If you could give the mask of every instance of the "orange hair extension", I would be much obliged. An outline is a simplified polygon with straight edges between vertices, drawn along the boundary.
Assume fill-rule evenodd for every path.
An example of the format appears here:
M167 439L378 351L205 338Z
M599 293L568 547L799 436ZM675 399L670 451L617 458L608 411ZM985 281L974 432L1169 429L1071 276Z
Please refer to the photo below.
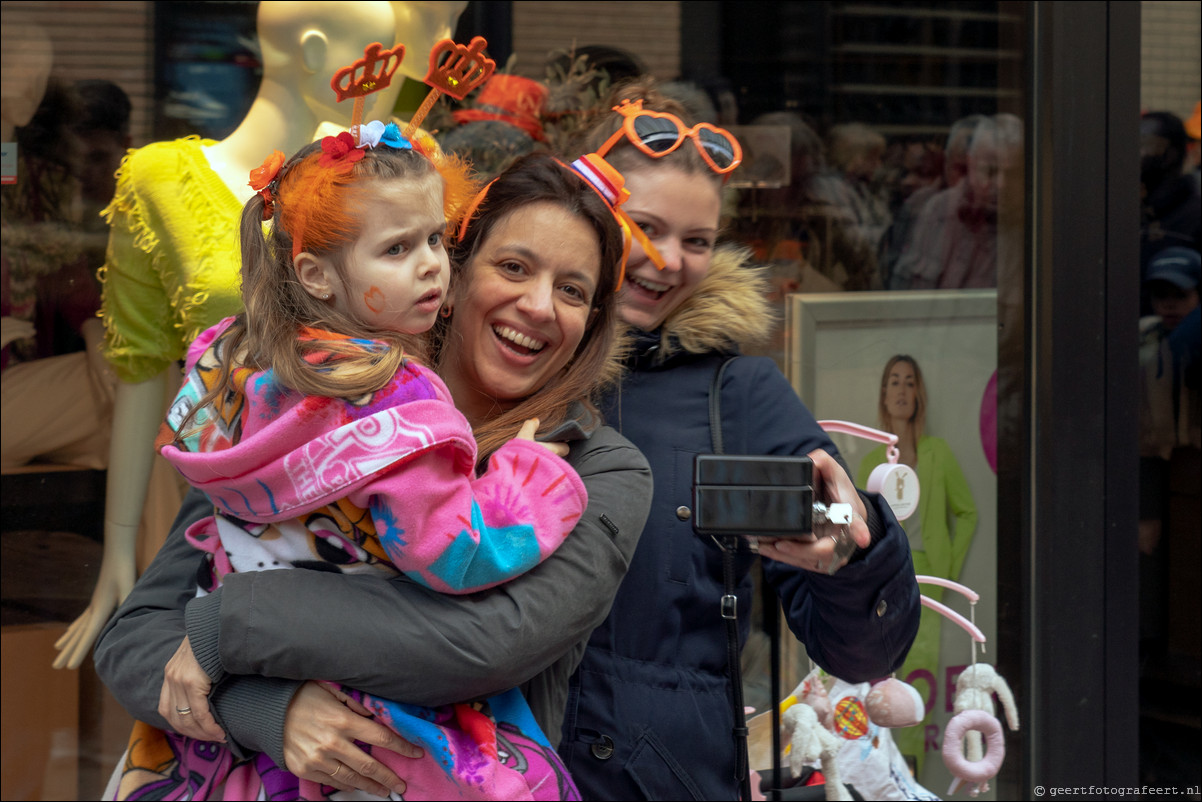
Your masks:
M447 231L452 232L456 231L461 219L467 211L478 190L480 185L469 163L459 156L438 150L430 158L444 183L444 211L447 221Z
M292 237L292 254L293 258L303 251L326 253L333 251L350 241L357 227L352 219L350 204L343 202L341 190L353 182L353 165L349 164L327 167L319 165L322 152L312 152L290 168L281 180L279 194L280 220L282 227Z
M371 156L363 149L352 150L349 155L364 154L356 159L330 158L329 154L315 149L290 166L280 180L278 196L281 228L290 235L293 259L302 252L325 253L333 252L350 242L358 232L353 195L357 184L370 179L376 172L370 161L380 157L373 147ZM431 140L413 142L413 157L426 159L444 181L444 212L452 231L479 187L472 170L461 157L445 153Z

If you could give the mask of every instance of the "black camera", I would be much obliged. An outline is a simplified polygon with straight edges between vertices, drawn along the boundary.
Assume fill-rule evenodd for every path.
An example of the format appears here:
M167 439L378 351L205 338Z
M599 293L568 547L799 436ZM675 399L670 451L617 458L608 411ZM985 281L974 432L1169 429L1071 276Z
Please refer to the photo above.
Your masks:
M812 459L804 456L787 457L702 454L695 457L693 491L693 529L701 535L722 536L739 535L813 540L814 493L812 484L813 468Z

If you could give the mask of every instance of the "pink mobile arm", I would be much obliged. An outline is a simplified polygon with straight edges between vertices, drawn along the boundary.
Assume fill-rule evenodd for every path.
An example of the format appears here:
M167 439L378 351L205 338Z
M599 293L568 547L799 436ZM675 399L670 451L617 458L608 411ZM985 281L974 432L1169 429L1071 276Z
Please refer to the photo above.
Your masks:
M924 595L920 595L921 604L930 608L953 621L971 635L974 641L985 644L986 638L980 629L961 615L942 604Z
M817 423L826 431L848 434L876 442L887 444L887 459L889 464L896 464L899 459L899 452L895 445L899 439L897 435L889 433L851 422L839 420L821 420Z
M962 594L972 602L979 601L979 594L965 586L949 579L934 576L922 575L916 575L916 581L921 584L931 584L940 586L954 590Z

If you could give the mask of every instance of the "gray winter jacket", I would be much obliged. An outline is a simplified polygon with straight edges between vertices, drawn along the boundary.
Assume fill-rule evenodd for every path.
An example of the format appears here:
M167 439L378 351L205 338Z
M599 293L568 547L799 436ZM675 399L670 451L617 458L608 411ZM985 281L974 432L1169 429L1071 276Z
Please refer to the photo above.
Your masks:
M159 727L167 726L156 710L165 667L186 633L197 657L215 684L210 701L236 752L265 752L283 766L283 720L292 697L306 679L337 681L381 697L427 706L480 699L520 685L536 717L553 744L557 743L566 700L568 678L580 660L590 632L605 618L633 554L648 513L653 490L649 466L640 451L610 427L592 425L583 410L562 432L572 442L568 460L584 480L589 496L588 508L575 530L549 559L523 576L488 591L465 596L443 595L406 579L297 570L230 574L221 590L195 599L196 573L202 557L183 537L188 525L211 513L211 502L196 490L188 495L169 539L101 634L94 653L98 674L120 703L135 717Z

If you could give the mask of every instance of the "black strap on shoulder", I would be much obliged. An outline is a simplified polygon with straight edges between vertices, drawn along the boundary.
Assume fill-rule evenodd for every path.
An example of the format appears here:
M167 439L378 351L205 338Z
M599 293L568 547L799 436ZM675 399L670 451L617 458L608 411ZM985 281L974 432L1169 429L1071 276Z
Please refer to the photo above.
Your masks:
M738 545L737 536L723 538L719 543L722 553L723 577L724 588L720 606L720 613L725 622L734 724L733 732L736 754L735 778L740 785L740 799L751 800L750 781L748 766L748 730L745 719L738 631L738 618L734 558ZM737 357L729 357L719 366L713 378L709 394L709 415L713 454L724 454L721 418L721 388L722 378L727 368Z
M724 448L721 421L721 385L724 374L729 365L739 357L733 356L723 361L717 370L712 380L709 395L709 417L713 454L724 454Z

